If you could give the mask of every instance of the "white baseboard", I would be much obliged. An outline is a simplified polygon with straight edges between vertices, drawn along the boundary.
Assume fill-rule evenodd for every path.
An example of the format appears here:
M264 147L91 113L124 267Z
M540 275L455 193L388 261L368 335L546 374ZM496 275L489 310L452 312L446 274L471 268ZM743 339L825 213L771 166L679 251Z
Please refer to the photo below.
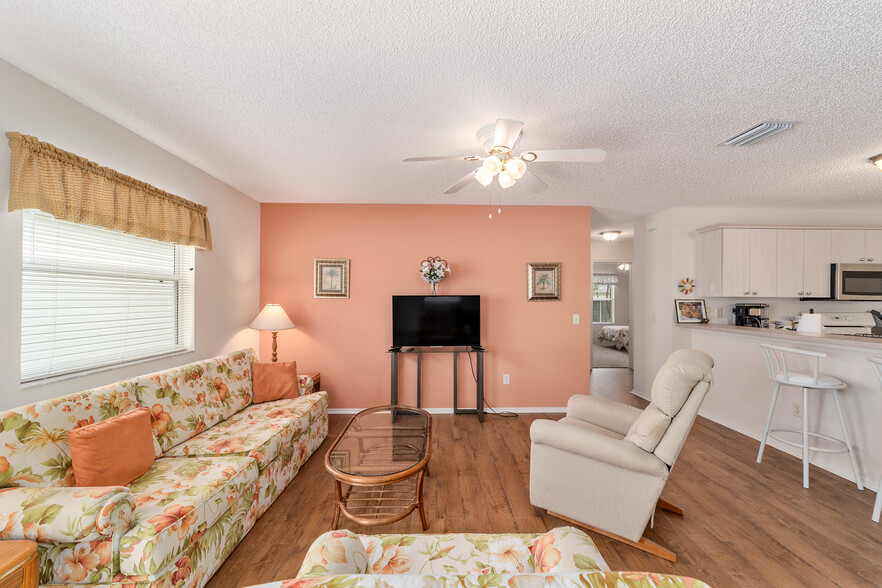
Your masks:
M520 414L545 413L560 414L566 412L566 407L494 407L495 412L510 412ZM328 410L328 414L355 414L365 409L359 408L333 408ZM453 414L453 408L424 408L429 414ZM485 415L492 415L493 411L485 408ZM460 415L463 416L473 416L471 415Z

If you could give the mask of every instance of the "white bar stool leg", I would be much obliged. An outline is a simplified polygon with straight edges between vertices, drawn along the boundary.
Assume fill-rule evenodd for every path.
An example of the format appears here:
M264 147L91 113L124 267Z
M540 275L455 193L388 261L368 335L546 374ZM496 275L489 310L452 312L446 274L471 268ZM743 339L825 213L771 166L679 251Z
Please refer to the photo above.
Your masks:
M845 422L838 395L837 390L833 389L832 391L835 404L843 433L847 450L855 476L856 483L859 490L863 490L864 489L851 442L849 433Z
M802 435L803 439L803 443L802 447L803 451L803 487L807 489L809 488L809 447L808 424L808 388L803 387L803 403L802 407L803 423Z
M877 492L872 518L872 522L880 522L880 514L882 514L882 478L880 478L880 483Z
M760 464L766 444L771 422L776 405L781 385L781 384L777 382L774 392L763 435L756 462Z

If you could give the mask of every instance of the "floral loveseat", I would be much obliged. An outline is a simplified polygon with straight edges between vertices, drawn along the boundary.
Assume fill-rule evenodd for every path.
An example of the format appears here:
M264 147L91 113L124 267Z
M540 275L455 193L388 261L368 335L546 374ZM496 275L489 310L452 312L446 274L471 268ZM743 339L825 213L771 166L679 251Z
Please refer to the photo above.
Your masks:
M39 543L41 585L136 585L146 587L200 587L205 583L327 436L327 392L317 392L290 399L252 405L251 364L257 359L250 349L0 413L0 539L31 539ZM67 431L141 407L150 408L156 459L151 470L125 487L75 487ZM312 392L312 380L301 377L301 393Z
M312 588L316 586L344 588L490 588L494 587L527 588L595 587L600 588L708 588L704 582L690 578L643 572L611 572L590 537L574 527L560 527L543 534L494 534L402 535L357 535L347 530L331 531L320 536L309 549L296 579L261 585L261 588Z

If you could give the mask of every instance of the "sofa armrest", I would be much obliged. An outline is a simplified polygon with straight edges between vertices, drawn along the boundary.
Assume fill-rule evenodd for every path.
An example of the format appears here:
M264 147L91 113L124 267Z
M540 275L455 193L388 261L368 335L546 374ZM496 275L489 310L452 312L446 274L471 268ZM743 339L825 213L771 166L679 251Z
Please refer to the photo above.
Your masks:
M669 471L667 465L653 454L645 451L629 441L622 440L595 433L583 428L549 420L536 420L531 424L530 434L532 443L546 446L632 471L665 478Z
M122 533L130 527L135 502L133 496L126 487L14 487L0 490L0 539L28 539L42 542L61 543L92 541Z
M314 379L311 374L298 374L299 385L300 391L300 395L306 395L311 394L317 391L316 388Z
M643 411L637 408L594 396L582 395L574 395L569 399L567 407L567 415L613 431L622 435L626 435L630 427Z

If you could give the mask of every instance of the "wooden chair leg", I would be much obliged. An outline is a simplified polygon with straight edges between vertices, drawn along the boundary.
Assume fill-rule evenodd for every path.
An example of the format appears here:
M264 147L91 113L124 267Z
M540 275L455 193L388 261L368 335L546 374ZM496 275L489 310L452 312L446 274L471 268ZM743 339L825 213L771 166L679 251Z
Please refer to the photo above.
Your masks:
M672 513L683 516L684 512L684 509L667 501L663 499L659 498L657 503L657 507Z
M650 540L645 537L641 537L637 543L623 537L569 518L551 511L546 511L550 515L591 531L607 537L643 551L670 561L676 563L677 557L674 552Z

